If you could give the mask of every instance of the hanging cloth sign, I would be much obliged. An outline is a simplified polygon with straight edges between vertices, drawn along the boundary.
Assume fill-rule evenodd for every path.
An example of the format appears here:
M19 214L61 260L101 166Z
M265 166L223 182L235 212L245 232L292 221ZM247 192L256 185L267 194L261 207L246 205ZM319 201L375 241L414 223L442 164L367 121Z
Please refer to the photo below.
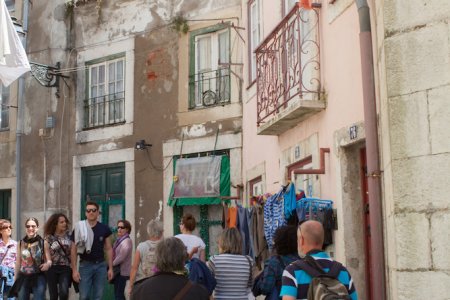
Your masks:
M208 156L206 157L200 157L181 159L177 159L175 170L174 190L173 197L176 198L187 198L216 197L220 197L220 188L221 156Z

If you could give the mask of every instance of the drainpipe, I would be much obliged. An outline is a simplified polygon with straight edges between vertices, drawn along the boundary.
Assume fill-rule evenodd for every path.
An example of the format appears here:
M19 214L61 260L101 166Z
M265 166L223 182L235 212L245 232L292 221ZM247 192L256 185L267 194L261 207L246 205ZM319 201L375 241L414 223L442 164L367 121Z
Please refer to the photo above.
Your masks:
M380 170L378 136L376 103L374 73L370 16L369 6L366 0L356 0L356 4L358 9L360 28L360 45L363 95L364 113L364 121L366 140L366 146L367 166L370 218L371 258L371 292L370 299L377 300L381 300L386 299L385 265L383 237L383 219L382 214Z
M16 155L15 159L16 171L16 228L21 228L21 163L21 144L23 132L24 104L24 99L25 81L23 76L20 76L18 84L18 95L16 129ZM24 0L23 3L22 22L23 30L25 35L21 37L22 44L26 52L27 46L28 18L29 6L29 0ZM19 231L17 231L17 239L19 239Z

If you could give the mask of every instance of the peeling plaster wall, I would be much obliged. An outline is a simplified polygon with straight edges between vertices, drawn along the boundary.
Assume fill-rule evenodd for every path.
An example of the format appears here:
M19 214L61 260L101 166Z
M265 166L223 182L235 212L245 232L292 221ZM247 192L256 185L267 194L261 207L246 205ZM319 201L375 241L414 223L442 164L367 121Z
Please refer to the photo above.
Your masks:
M191 29L219 23L223 18L240 26L240 1L146 1L142 0L102 1L98 11L96 1L80 2L71 15L66 15L65 0L56 0L48 2L37 1L30 7L28 51L30 60L52 66L59 61L63 69L71 68L65 83L60 83L59 99L55 94L56 89L42 87L30 75L26 80L23 152L23 216L36 215L43 221L53 211L62 209L75 221L80 218L81 176L82 168L100 163L125 162L126 170L126 217L130 219L137 242L146 239L146 225L149 220L163 214L168 196L163 194L163 187L167 179L162 175L169 167L163 157L163 142L167 141L194 140L210 137L213 141L218 129L221 135L241 133L242 128L242 114L240 93L242 73L242 65L234 66L232 105L191 111L179 108L187 105L188 71L188 49L184 44L187 36L172 30L169 21L179 13L191 20L218 19L207 24L203 21L190 22ZM86 98L86 81L85 62L117 53L125 53L125 79L126 103L124 124L88 130L83 130L83 102ZM242 42L238 40L237 34L233 32L233 62L242 63ZM55 117L56 127L45 131L44 137L39 137L39 129L44 128L47 116ZM142 139L153 146L146 151L134 151L135 142ZM239 178L240 168L240 154L235 154L234 178ZM213 150L215 144L199 140L200 145L206 149ZM9 155L13 155L11 146Z

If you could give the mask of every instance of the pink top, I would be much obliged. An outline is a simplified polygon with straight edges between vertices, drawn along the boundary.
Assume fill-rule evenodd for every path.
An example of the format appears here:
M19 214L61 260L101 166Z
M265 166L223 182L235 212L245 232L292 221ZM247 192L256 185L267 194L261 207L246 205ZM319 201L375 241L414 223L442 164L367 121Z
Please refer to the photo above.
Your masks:
M11 239L9 240L7 244L6 245L2 239L0 239L0 261L2 261L1 265L14 269L17 256L17 242ZM3 259L4 255L5 256L5 252L7 256ZM6 253L7 250L9 246L9 249L7 253Z
M115 253L115 257L113 261L113 266L121 264L120 265L120 275L125 276L130 276L131 265L132 261L132 242L130 238L125 238L117 247Z

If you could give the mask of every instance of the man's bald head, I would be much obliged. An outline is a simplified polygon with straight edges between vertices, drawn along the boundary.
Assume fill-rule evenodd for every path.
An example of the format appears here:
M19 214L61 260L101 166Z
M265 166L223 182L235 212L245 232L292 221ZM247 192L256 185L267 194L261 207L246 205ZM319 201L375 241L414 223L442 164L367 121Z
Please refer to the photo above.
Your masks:
M324 239L324 231L323 226L320 222L312 220L310 220L303 223L299 226L299 234L304 240L305 245L309 248L314 249L321 249L323 245Z

